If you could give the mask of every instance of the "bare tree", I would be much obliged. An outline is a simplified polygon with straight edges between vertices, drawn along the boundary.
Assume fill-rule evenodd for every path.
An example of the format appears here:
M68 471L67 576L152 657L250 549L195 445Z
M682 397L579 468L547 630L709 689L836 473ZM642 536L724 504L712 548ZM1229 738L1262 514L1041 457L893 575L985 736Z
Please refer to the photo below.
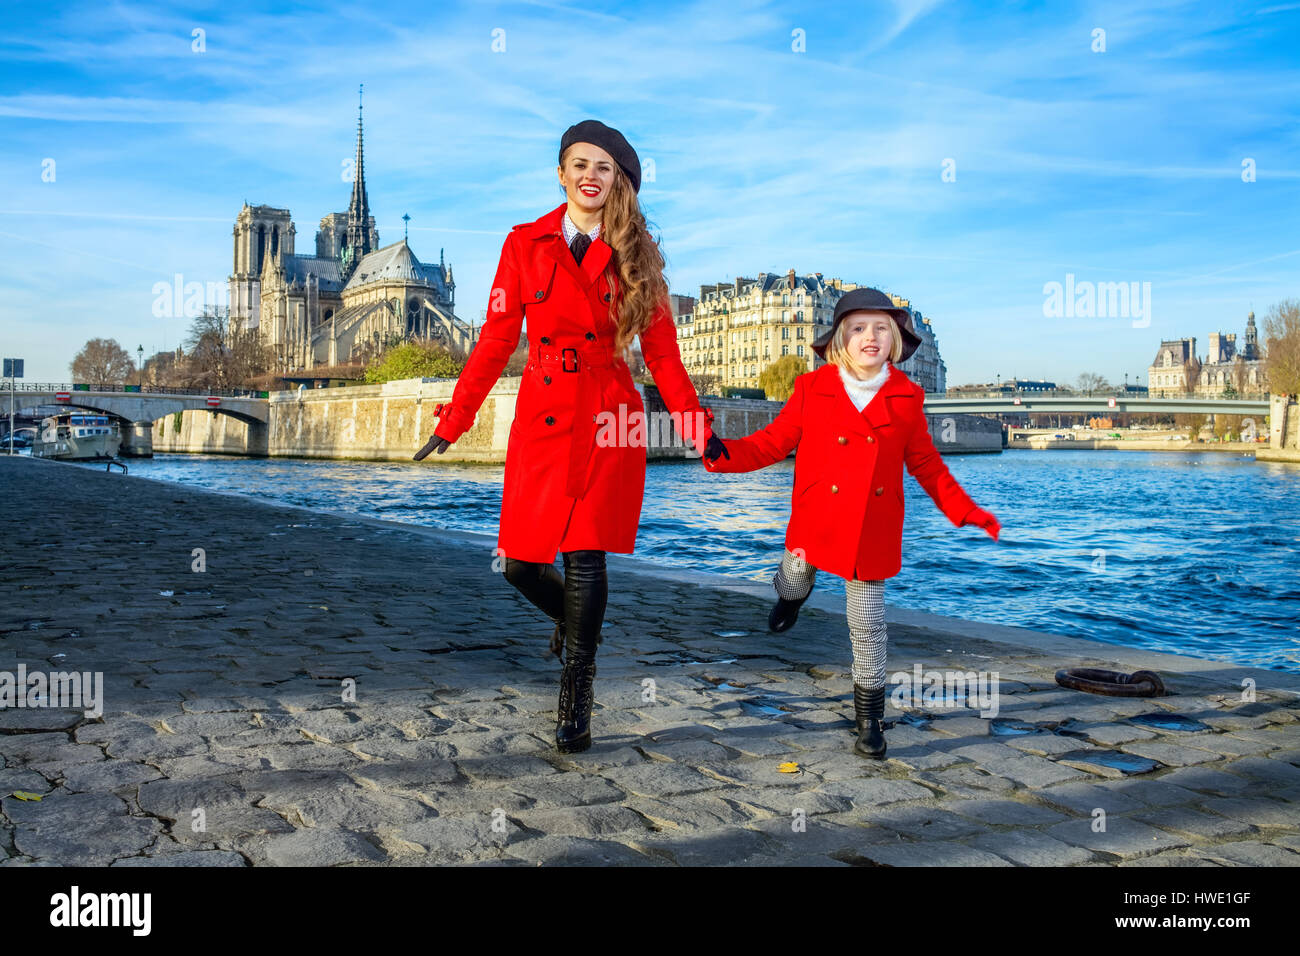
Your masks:
M217 389L243 386L269 370L274 365L271 350L264 345L257 330L236 330L231 328L225 317L211 308L193 319L186 342L187 352L187 377L189 387L213 388Z
M1300 300L1287 299L1273 305L1263 321L1264 341L1263 371L1269 393L1283 395L1300 395Z
M122 384L128 382L137 369L130 355L115 339L94 338L88 341L76 355L69 367L74 382L90 384Z
M696 391L700 395L711 394L721 383L721 376L715 373L688 373L688 377Z
M1184 363L1182 367L1183 389L1185 393L1194 394L1201 376L1202 364L1193 352Z
M1077 389L1090 395L1094 392L1102 392L1111 390L1111 387L1104 376L1094 373L1081 373L1077 379Z

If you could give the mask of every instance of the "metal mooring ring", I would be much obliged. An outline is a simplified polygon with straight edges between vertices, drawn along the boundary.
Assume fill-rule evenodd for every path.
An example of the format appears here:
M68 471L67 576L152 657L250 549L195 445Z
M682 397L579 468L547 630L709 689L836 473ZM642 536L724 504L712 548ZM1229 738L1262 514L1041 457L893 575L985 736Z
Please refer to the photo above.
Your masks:
M1166 692L1161 678L1152 671L1142 670L1129 674L1110 670L1080 667L1058 670L1055 676L1056 682L1063 687L1101 695L1123 697L1149 697L1164 696Z

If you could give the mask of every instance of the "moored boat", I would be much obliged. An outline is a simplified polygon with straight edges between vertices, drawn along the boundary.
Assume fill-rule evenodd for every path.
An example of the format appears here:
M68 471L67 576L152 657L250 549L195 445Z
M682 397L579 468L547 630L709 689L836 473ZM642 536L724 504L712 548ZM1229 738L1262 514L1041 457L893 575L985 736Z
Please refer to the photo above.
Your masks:
M43 419L31 446L31 456L65 460L91 460L116 458L122 441L119 425L107 415L69 410Z

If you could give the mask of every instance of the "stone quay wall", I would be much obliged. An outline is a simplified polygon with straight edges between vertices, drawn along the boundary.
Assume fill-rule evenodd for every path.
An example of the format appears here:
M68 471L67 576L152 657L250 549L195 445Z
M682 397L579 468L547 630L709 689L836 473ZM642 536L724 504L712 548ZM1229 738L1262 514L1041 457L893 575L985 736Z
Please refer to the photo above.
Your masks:
M455 379L408 379L376 385L274 392L269 397L269 424L245 423L219 411L192 410L153 422L152 445L154 452L238 454L337 459L407 460L427 439L437 424L432 412L437 403L451 401ZM440 457L442 461L504 462L521 378L503 378L490 390L471 428ZM1003 444L1000 422L974 415L928 415L932 437L942 453L1000 452ZM743 437L772 423L784 403L776 401L706 397L701 402L714 412L714 427L724 439ZM695 455L668 424L669 414L655 385L638 386L647 414L647 454L650 459L684 458Z

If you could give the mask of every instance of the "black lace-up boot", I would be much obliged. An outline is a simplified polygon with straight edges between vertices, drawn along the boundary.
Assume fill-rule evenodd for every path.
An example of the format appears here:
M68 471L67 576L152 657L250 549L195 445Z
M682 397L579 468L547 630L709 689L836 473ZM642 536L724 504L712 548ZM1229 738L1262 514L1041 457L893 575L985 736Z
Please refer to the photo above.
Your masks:
M595 656L607 601L608 586L604 551L575 551L564 553L565 573L565 659L557 710L556 745L560 753L583 752L591 746L591 716L594 705Z

